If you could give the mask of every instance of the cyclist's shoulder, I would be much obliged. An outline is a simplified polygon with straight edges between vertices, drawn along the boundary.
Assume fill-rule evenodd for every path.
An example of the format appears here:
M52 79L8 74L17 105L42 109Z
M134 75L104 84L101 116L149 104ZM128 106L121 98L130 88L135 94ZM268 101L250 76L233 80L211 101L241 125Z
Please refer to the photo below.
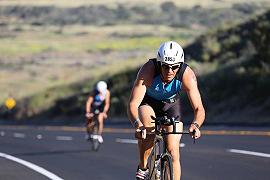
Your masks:
M140 67L139 75L147 76L151 76L155 71L155 66L153 61L149 60L147 62L143 64L141 68Z
M152 69L156 66L155 65L154 63L156 62L152 59L150 59L142 66L146 68Z
M188 66L187 65L185 72L184 70L182 81L185 87L188 86L189 86L195 83L196 85L197 83L197 78L195 73L193 69Z
M106 90L106 95L110 95L111 93L109 89Z
M188 76L192 77L190 76L196 76L194 70L189 66L187 64L183 73L183 77L190 77Z

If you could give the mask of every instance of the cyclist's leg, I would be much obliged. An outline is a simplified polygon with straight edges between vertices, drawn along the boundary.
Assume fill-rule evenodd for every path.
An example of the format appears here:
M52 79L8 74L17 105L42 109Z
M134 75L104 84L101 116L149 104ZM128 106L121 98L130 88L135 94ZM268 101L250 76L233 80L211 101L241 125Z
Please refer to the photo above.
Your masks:
M97 132L99 136L98 137L99 142L102 143L103 143L103 139L102 135L104 124L104 117L102 113L100 113L97 115L98 127L98 132Z
M139 150L140 160L139 167L143 169L147 169L147 159L151 152L151 150L153 146L154 136L152 135L147 135L145 140L138 140L138 144ZM155 116L155 114L153 108L148 105L141 105L139 108L139 113L140 119L144 125L147 130L147 132L151 132L154 128L154 124L150 122L152 122L151 116Z
M171 154L172 158L173 166L174 178L176 179L180 179L181 175L180 155L180 150L179 152L180 145L181 135L177 134L171 134L167 136L167 148L169 153ZM176 131L178 132L182 132L183 130L183 123L181 122L176 124L177 126ZM167 127L168 131L172 131L172 129L171 127Z
M98 134L101 135L102 135L104 124L104 117L102 113L100 113L97 115L98 125Z
M94 124L93 118L87 118L86 121L86 130L87 134L92 134L93 130Z
M180 145L181 135L177 134L172 134L167 136L167 148L172 157L173 165L174 178L176 179L180 179L181 175L180 155L180 150L179 152ZM177 117L178 115L179 119L178 119L179 121L181 117L180 108L180 102L178 99L177 101L173 103L167 104L164 106L164 110L169 117ZM181 122L176 124L176 131L178 132L182 132L183 130L183 123ZM167 127L168 132L173 130L172 127Z

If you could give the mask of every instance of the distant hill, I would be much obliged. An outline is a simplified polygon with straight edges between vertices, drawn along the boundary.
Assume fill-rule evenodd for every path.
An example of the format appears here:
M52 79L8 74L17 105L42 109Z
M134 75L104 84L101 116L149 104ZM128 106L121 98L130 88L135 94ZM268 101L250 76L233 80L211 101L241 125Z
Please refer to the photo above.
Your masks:
M218 29L211 33L199 37L196 41L185 48L186 56L197 61L216 63L216 70L204 76L200 77L202 90L204 95L204 100L208 110L209 122L218 123L228 123L270 124L270 95L269 97L270 88L270 10L266 13L236 27L224 29Z
M185 48L186 55L191 65L195 62L199 63L203 66L210 66L215 63L216 69L204 74L198 76L199 84L207 114L206 124L251 125L270 125L270 111L270 95L269 97L270 88L270 11L263 14L237 26L224 29L220 28L199 37L191 44ZM128 100L132 86L139 68L126 70L108 79L109 84L112 94L112 100L110 116L126 116L126 104ZM87 95L85 95L70 98L69 100L64 100L67 115L72 115L74 108L68 110L68 104L73 104L77 101L77 112L83 113L84 101L78 101L78 99L86 99ZM190 120L192 112L185 94L183 94L183 112ZM55 112L59 112L62 106L55 106ZM199 69L195 65L194 69Z
M199 85L207 113L207 119L206 123L211 124L224 124L259 125L266 124L270 125L270 95L269 97L270 88L270 10L264 14L250 20L238 26L224 29L220 28L213 32L208 33L198 38L191 44L185 48L186 57L188 57L188 62L192 62L192 59L199 62L205 66L215 64L216 69L206 74L199 76ZM110 82L114 85L112 89L112 93L116 100L114 101L112 113L117 114L119 109L125 109L132 83L125 84L128 82L133 82L138 69L122 73L110 79ZM188 103L186 96L183 101L184 108L184 113L188 116L192 112L190 108L184 104Z
M250 20L232 27L222 25L220 28L209 31L205 34L199 37L191 44L185 47L185 53L187 58L187 62L198 72L202 68L207 69L202 73L198 73L199 85L207 113L207 124L240 124L255 125L270 124L269 116L270 100L268 93L270 90L270 40L269 36L270 28L270 11L267 12ZM68 97L60 97L54 104L41 112L34 112L27 107L36 101L46 102L47 95L45 94L29 97L19 102L15 118L22 119L22 118L43 119L73 117L84 114L84 105L88 94L81 91L90 83L80 82L73 87L75 93ZM107 79L112 93L112 101L110 113L111 117L126 116L126 106L130 93L131 88L139 67L135 69L128 69L113 76ZM186 97L183 93L183 111L186 117L191 117L192 113ZM50 89L53 91L58 88L59 93L66 90L57 87ZM10 117L8 113L4 114L0 117ZM193 9L198 12L199 7ZM91 86L95 81L93 79Z
M19 24L28 24L38 26L50 25L59 26L64 26L77 24L98 26L124 24L143 24L160 25L160 24L177 27L195 28L205 28L214 27L222 22L222 23L233 22L238 19L239 20L244 19L252 14L255 14L259 12L263 12L266 8L262 4L249 2L245 3L234 3L230 2L232 6L219 8L213 6L205 7L198 5L196 5L191 8L180 7L173 2L167 1L169 2L157 3L153 3L148 6L144 3L130 5L118 3L113 6L109 6L105 4L99 5L83 5L75 7L59 7L52 5L37 6L31 5L12 5L0 6L0 17L6 17L2 19L11 20ZM4 20L1 24L3 26L7 25Z

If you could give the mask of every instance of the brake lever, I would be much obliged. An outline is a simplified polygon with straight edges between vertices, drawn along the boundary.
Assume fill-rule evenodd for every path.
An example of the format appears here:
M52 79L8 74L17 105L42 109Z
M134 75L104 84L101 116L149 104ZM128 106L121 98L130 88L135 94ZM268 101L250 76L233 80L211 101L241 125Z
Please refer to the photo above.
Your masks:
M193 144L195 144L196 138L195 140L195 135L196 131L194 129L192 133L193 137Z

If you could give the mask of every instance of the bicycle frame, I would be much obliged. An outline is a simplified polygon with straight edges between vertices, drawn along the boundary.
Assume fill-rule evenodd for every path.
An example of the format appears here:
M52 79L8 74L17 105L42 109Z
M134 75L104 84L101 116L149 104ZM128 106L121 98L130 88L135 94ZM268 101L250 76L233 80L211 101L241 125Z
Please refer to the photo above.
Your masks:
M149 177L150 180L172 180L174 179L173 175L172 158L170 154L167 149L166 136L170 134L189 134L189 132L176 132L176 123L180 122L175 120L178 118L170 118L170 119L165 116L164 117L158 118L150 117L154 120L155 126L155 130L154 135L155 133L154 145L150 155L148 159L148 164L150 172ZM171 126L172 124L173 130L172 132L167 132L164 130L164 126Z
M98 151L98 150L100 146L100 142L98 140L98 129L99 123L97 117L100 112L96 110L94 112L93 120L92 124L93 122L93 130L92 135L93 133L92 146L92 150L94 151Z

